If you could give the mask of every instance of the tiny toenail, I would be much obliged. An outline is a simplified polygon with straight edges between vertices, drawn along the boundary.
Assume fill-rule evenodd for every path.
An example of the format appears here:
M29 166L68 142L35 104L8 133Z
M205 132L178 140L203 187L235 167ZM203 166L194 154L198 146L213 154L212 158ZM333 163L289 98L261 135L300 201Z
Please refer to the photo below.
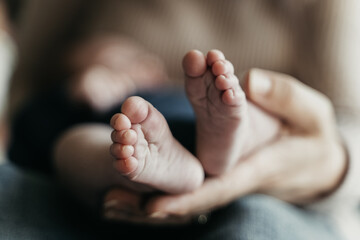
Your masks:
M223 79L226 79L226 76L225 75L221 75L219 76Z
M133 136L136 135L136 132L135 134L134 130L128 130L126 133L126 137L129 138L135 137Z
M133 147L129 145L125 145L122 147L122 151L131 155L132 155L133 151Z
M129 138L130 136L130 132L128 131L126 131L123 136L126 138Z
M119 115L116 115L112 117L111 121L111 125L114 126L115 126L115 124L117 120L119 117Z
M138 162L131 157L128 157L130 158L115 161L114 164L115 169L116 169L121 172L121 173L126 175L131 173L136 170L138 163Z
M121 118L122 115L118 115L120 116L117 116L114 122L115 127L118 127L118 130L120 130L120 126L119 125L121 121L120 122Z
M230 97L233 98L234 98L235 94L234 89L231 89L230 92Z

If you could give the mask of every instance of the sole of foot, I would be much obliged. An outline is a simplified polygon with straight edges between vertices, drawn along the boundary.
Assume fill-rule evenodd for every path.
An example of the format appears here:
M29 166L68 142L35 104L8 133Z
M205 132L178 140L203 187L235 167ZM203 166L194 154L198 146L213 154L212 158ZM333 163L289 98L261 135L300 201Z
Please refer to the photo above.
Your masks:
M136 182L148 185L156 189L169 193L181 193L191 191L197 188L202 184L204 177L204 173L200 162L172 136L170 129L163 115L148 102L139 97L130 97L122 104L122 113L115 114L112 118L110 124L114 130L111 137L113 142L111 146L110 151L116 160L115 165L116 169L123 175Z

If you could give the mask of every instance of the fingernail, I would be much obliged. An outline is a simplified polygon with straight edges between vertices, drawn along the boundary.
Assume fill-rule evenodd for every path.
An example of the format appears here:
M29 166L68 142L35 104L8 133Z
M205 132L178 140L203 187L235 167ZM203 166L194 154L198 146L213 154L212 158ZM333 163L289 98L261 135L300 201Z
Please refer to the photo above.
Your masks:
M272 83L269 77L261 71L259 70L254 70L251 72L250 79L250 91L256 94L265 95L270 91Z
M218 76L223 79L226 79L226 77L227 76L223 75Z
M109 209L115 207L119 205L119 202L116 200L111 200L104 203L104 209Z
M168 217L168 214L161 212L155 212L149 215L150 218L164 219Z

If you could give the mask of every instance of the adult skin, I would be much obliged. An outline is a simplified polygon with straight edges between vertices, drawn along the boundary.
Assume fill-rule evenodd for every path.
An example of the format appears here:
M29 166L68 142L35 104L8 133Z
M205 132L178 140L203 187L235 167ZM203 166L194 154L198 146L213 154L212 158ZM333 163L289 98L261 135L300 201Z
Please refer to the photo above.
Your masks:
M154 196L147 203L144 210L141 206L143 196L123 189L113 189L104 197L104 217L110 219L152 224L163 223L181 223L189 220L195 216L221 207L242 196L254 193L263 193L294 204L306 204L314 202L331 193L340 185L346 173L348 161L347 156L336 126L333 106L328 98L288 75L257 69L251 69L246 76L244 89L249 99L260 107L278 117L282 120L282 133L280 138L239 162L235 168L221 176L206 179L202 187L193 192L179 195L166 195ZM133 209L129 213L129 206Z

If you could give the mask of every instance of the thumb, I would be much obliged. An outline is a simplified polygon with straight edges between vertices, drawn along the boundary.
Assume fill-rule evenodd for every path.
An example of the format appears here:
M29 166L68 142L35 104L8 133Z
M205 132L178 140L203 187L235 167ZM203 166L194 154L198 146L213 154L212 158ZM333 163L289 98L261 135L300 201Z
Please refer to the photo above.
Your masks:
M245 85L244 89L249 99L261 108L283 119L290 124L300 128L306 131L320 130L324 127L324 123L328 123L329 119L333 119L333 109L329 100L329 99L319 92L305 85L296 79L288 75L259 69L252 69L245 75Z

